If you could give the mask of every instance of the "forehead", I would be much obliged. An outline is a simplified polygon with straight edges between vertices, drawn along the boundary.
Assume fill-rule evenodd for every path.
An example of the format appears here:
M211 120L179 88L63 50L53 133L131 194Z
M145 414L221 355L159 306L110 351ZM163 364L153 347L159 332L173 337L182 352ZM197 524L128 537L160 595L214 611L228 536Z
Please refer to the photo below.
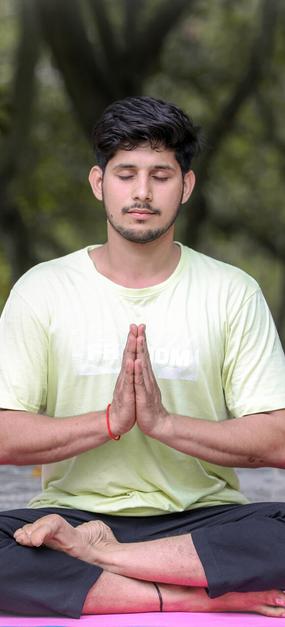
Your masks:
M163 168L168 168L180 170L179 165L176 159L174 151L160 147L162 148L153 149L150 145L146 144L147 145L141 145L131 150L119 149L107 164L109 168L114 169L121 167L145 168L149 169L162 167Z

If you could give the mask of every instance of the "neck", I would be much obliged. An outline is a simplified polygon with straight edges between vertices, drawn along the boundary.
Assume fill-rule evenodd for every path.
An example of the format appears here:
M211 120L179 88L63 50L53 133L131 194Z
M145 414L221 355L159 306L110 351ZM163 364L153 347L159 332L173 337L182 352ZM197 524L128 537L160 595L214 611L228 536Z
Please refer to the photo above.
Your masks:
M180 249L173 241L174 229L170 229L167 233L162 236L155 241L142 244L133 243L125 239L115 231L108 229L108 241L102 246L91 251L90 256L96 267L97 271L116 283L125 287L138 288L148 287L164 281L173 273L179 261L180 255Z

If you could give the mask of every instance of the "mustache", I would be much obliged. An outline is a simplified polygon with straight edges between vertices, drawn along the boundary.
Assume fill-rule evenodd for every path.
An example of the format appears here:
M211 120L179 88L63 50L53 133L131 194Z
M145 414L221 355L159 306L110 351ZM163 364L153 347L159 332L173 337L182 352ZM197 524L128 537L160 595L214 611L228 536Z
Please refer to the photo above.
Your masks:
M161 211L157 208L152 207L149 203L140 203L136 202L130 206L122 208L122 213L125 214L133 210L134 209L144 210L145 209L153 213L154 214L160 215L161 213Z

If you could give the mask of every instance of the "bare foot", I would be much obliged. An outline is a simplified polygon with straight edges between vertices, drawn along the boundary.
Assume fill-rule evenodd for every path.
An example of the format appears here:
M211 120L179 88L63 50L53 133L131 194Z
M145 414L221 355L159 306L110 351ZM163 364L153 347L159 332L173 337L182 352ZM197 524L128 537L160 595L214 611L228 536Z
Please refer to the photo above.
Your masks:
M285 617L285 595L283 591L276 590L241 593L228 593L212 600L203 588L188 588L188 593L187 595L185 587L167 585L159 583L164 603L164 609L167 611L204 612L233 612L256 613L273 617Z
M17 530L14 535L15 540L20 544L29 547L38 547L44 545L55 550L64 552L83 560L92 563L96 563L96 552L93 547L97 546L102 548L108 546L118 543L110 528L101 521L93 521L74 527L58 514L51 514L38 519L35 523L28 524Z
M222 600L223 611L253 612L272 617L285 617L285 595L283 591L279 590L270 590L268 591L264 591L241 593L230 593L223 595ZM214 600L219 603L218 599Z
M112 552L115 547L119 545L110 528L101 521L92 521L73 528L64 518L56 514L52 514L39 519L34 523L26 525L15 532L14 537L19 544L29 547L37 547L44 545L56 550L61 551L88 562L102 565L101 556L107 549L107 553ZM165 611L206 612L252 612L273 617L285 617L285 595L283 591L274 590L258 592L237 593L235 592L226 594L214 599L210 599L204 588L195 588L159 583L163 598Z

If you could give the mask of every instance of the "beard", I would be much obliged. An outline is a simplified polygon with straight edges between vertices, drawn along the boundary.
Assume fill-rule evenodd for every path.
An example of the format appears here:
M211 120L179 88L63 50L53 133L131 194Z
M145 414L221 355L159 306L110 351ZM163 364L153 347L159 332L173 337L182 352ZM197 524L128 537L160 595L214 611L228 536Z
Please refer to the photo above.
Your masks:
M119 224L115 221L112 214L104 203L107 219L116 232L120 234L124 238L129 241L134 243L143 244L155 241L168 232L175 222L179 214L181 206L180 201L173 215L165 225L155 229L149 228L143 231L139 232L134 228L126 228ZM147 209L153 211L154 214L161 215L161 211L158 209L153 209L150 205L136 203L130 207L125 207L121 210L123 215L128 213L132 208ZM137 220L138 224L144 222L137 219Z

